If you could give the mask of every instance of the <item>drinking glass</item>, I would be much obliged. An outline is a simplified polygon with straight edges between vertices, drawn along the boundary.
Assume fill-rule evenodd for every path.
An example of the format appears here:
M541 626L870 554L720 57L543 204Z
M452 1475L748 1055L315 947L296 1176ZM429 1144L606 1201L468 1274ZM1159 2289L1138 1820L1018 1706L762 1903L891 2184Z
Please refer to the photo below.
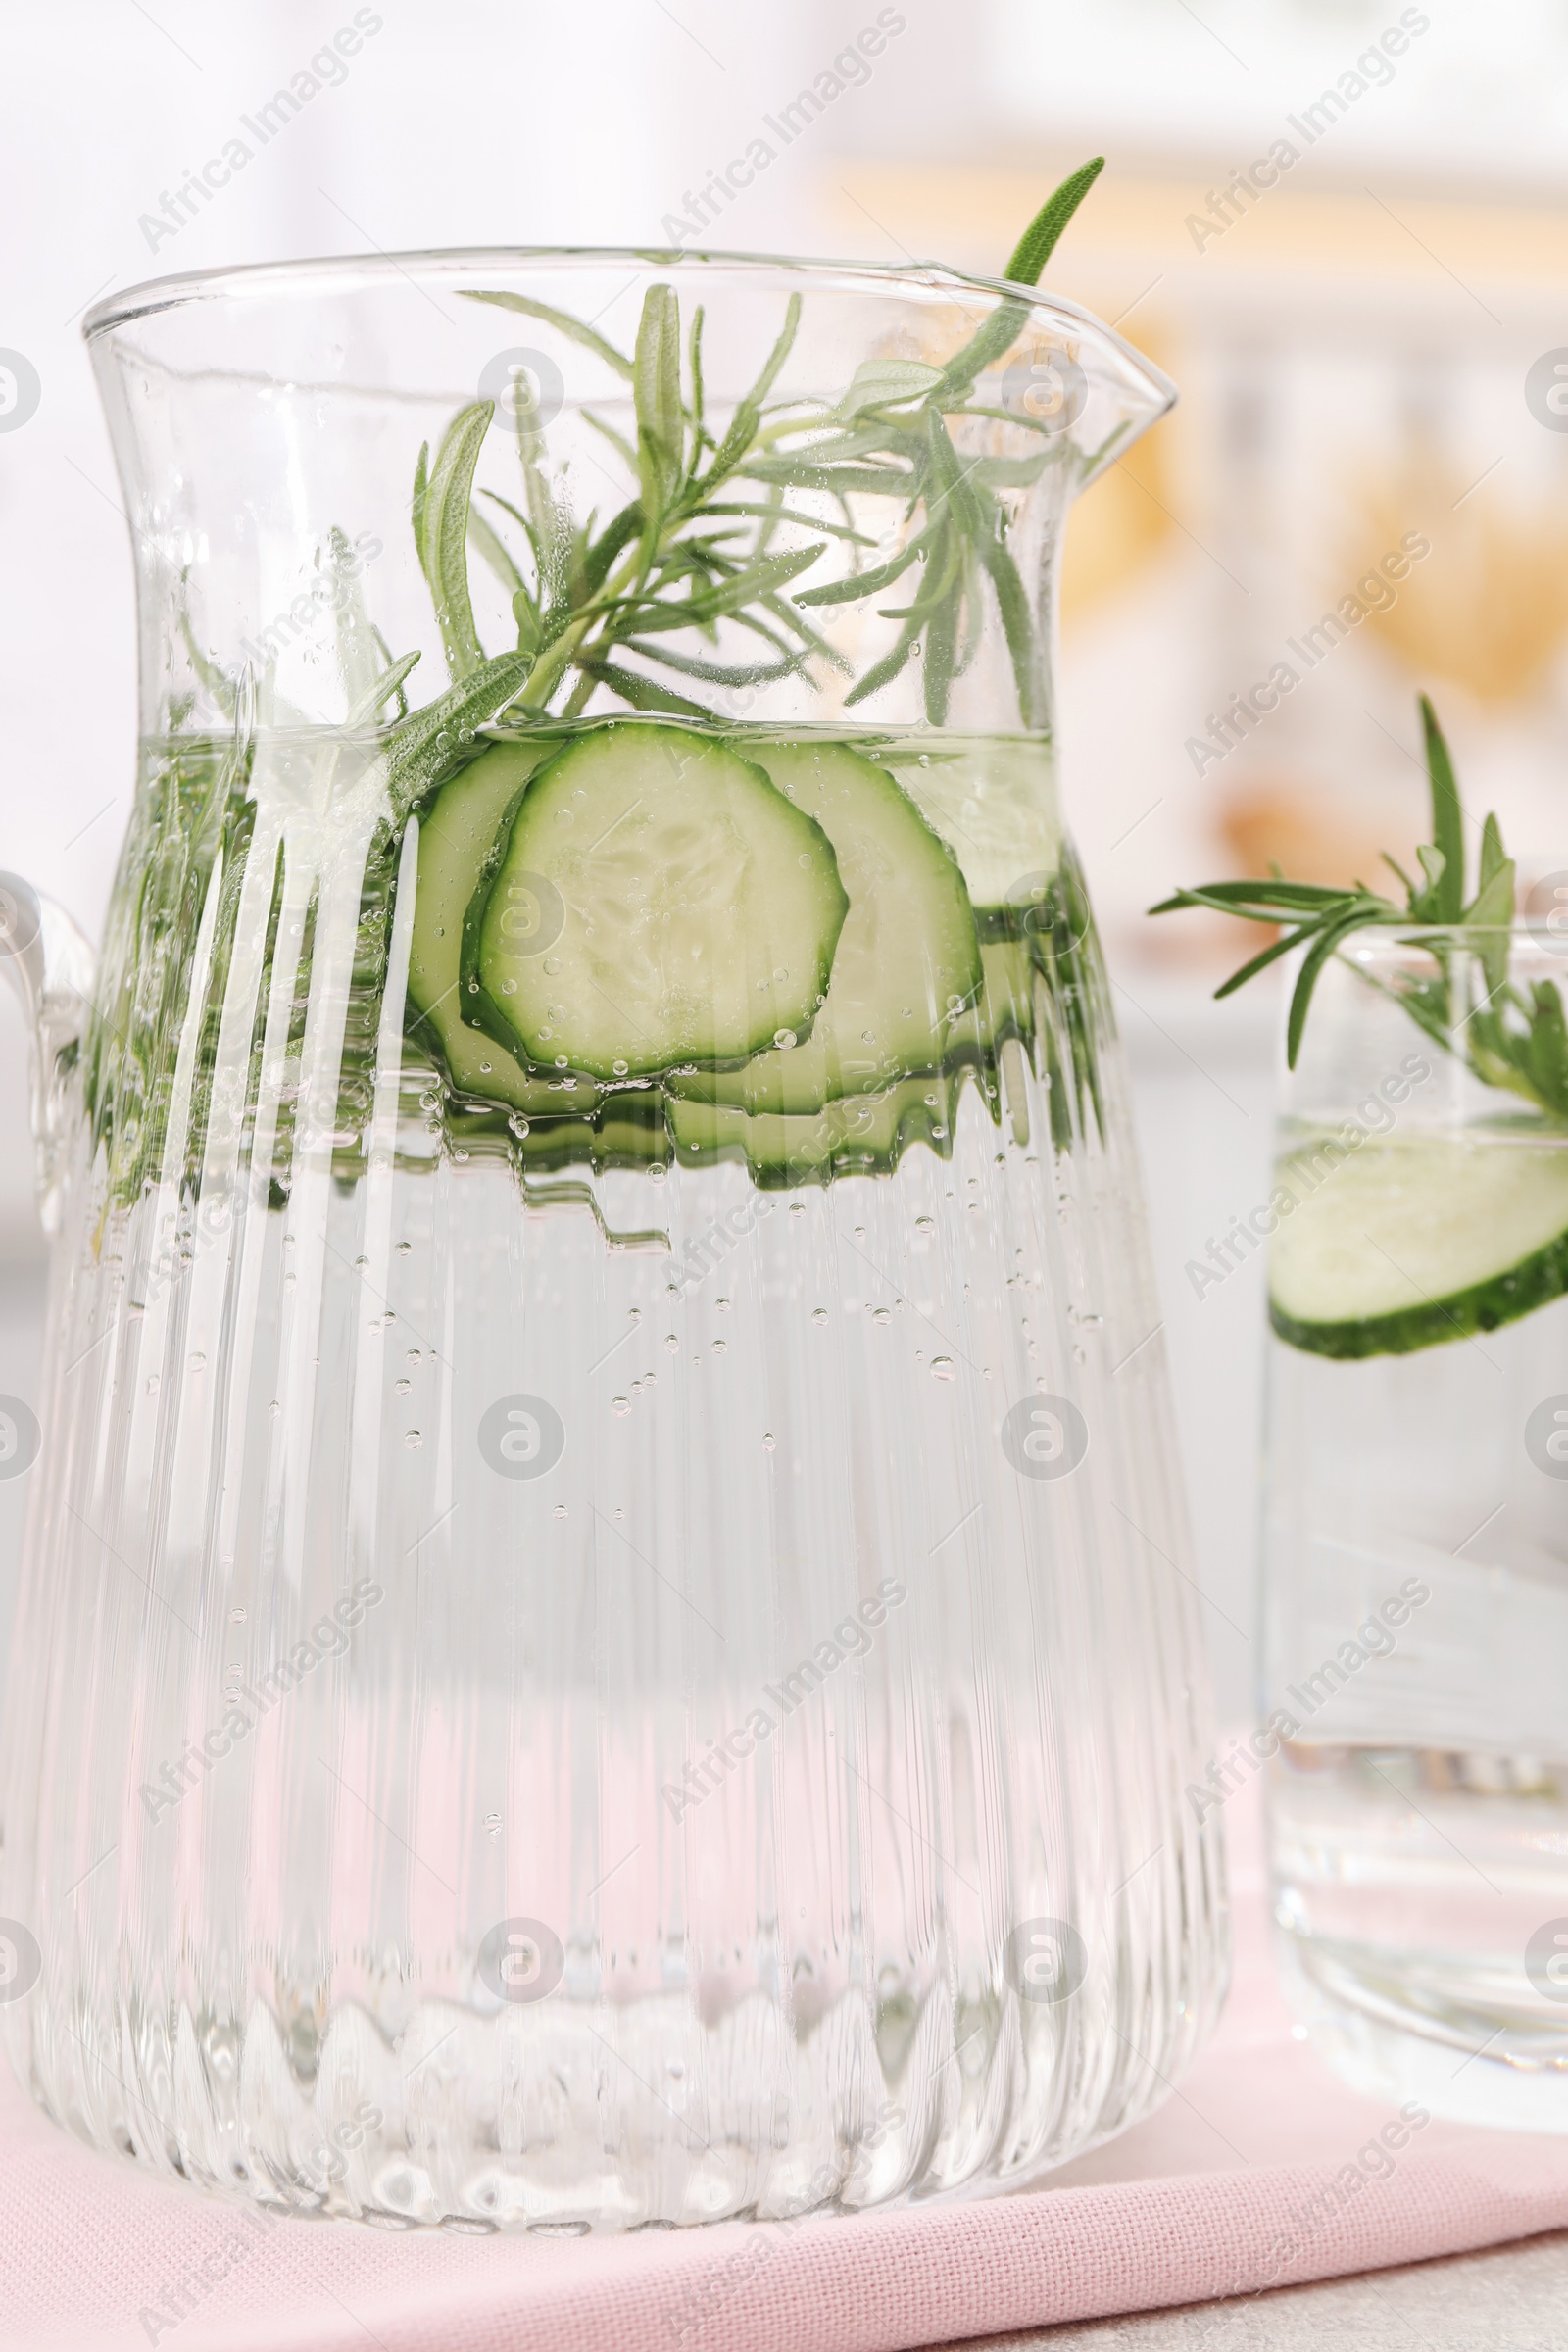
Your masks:
M1333 2062L1365 2091L1442 2114L1535 2131L1568 2131L1568 1122L1513 1087L1487 1029L1507 989L1525 1005L1557 996L1566 951L1545 925L1485 939L1421 928L1356 938L1325 969L1286 1102L1272 1200L1257 1224L1272 1227L1265 1534L1266 1709L1273 1883L1288 1978L1298 2011Z

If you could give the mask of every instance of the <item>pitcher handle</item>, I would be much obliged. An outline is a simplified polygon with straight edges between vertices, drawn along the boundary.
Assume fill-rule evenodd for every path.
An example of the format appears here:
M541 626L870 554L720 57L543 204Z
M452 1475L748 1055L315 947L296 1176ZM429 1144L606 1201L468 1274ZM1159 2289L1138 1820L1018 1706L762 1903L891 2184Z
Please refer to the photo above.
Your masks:
M16 874L0 871L0 968L8 973L25 1010L30 1034L31 1121L36 1152L37 1193L41 1219L47 1232L55 1229L68 1130L66 1079L89 1013L95 959L93 949L72 917L58 905Z

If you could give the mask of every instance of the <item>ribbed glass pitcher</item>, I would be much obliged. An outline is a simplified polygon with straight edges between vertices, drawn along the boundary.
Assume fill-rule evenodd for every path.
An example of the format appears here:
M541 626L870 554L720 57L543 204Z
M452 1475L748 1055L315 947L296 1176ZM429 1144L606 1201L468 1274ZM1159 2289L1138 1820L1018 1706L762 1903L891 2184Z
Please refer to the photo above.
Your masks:
M663 254L501 251L240 270L120 295L87 320L132 526L142 638L140 784L95 976L69 925L18 881L4 895L9 968L37 1002L46 1194L56 1232L49 1343L4 1761L5 2032L32 2094L83 2139L275 2206L457 2227L610 2228L784 2215L1015 2180L1123 2128L1161 2097L1215 2015L1225 1949L1217 1843L1181 1795L1211 1751L1154 1298L1105 979L1056 799L1050 680L1056 560L1068 502L1172 397L1129 348L1069 304L947 273Z

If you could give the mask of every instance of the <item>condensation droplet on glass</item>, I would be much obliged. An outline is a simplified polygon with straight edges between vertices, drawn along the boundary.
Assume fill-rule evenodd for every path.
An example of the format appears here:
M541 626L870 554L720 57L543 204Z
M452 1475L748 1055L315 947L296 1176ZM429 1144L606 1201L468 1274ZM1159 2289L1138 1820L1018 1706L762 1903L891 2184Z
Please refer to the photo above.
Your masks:
M956 1379L956 1366L952 1358L945 1356L937 1356L932 1359L929 1369L932 1377L940 1381L951 1382Z
M612 1397L611 1408L612 1413L618 1417L623 1417L630 1412L631 1407L628 1396L621 1394Z
M416 1428L405 1433L404 1442L406 1447L410 1450L417 1450L422 1445L422 1434Z

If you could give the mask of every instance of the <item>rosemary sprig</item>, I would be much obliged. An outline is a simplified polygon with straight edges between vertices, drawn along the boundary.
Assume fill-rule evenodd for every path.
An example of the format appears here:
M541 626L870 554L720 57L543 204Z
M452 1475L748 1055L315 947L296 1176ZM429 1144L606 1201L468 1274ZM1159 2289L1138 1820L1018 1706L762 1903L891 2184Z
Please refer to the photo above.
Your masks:
M1384 854L1404 891L1403 906L1358 881L1348 888L1290 882L1275 867L1267 879L1222 881L1177 892L1149 910L1152 915L1197 906L1282 928L1282 936L1241 966L1214 993L1223 999L1281 957L1305 948L1287 1017L1287 1058L1295 1069L1315 986L1328 962L1356 932L1372 927L1424 933L1405 942L1430 954L1433 968L1383 984L1414 1021L1445 1051L1458 1054L1482 1083L1514 1093L1555 1118L1568 1118L1568 1028L1560 991L1554 982L1531 981L1523 991L1509 977L1516 876L1494 812L1484 819L1475 893L1467 902L1462 811L1451 757L1429 698L1419 697L1430 793L1432 840L1418 848L1419 884Z
M712 719L709 707L648 675L649 667L718 687L812 677L813 661L849 673L850 664L810 621L814 609L874 597L915 573L913 595L877 609L901 624L890 651L851 686L845 705L861 703L921 657L926 718L945 724L954 685L976 657L990 596L1010 652L1024 725L1040 724L1045 709L1044 661L1030 601L1009 547L1006 492L1028 487L1052 459L1050 426L969 402L978 378L1010 350L1031 315L1028 300L1006 296L944 368L893 358L866 361L835 405L771 396L796 342L802 302L792 295L776 344L720 436L709 419L702 361L703 312L696 310L684 334L675 288L658 282L647 291L632 354L569 315L510 290L473 290L466 297L535 317L588 348L630 388L635 438L591 414L586 418L636 475L637 494L607 519L575 520L561 483L545 474L545 433L536 416L518 410L521 506L485 491L486 513L473 507L473 475L494 404L476 402L456 416L433 458L421 449L414 486L412 524L439 621L447 664L466 719L500 672L479 642L467 578L470 552L507 587L514 611L525 671L506 713L510 724L577 713L601 684L636 709ZM1095 158L1055 190L1025 232L1006 268L1008 283L1032 286L1103 162ZM1042 436L1039 450L1022 457L959 459L952 420L971 415L1006 420ZM858 561L875 542L857 526L851 501L872 495L898 502L904 542L883 561ZM756 662L709 659L665 641L692 629L717 653L720 623L728 621L760 641ZM795 589L833 539L848 545L858 564L844 580ZM827 493L844 520L817 518L794 503L801 493ZM810 533L806 544L781 552L772 543L786 525Z

